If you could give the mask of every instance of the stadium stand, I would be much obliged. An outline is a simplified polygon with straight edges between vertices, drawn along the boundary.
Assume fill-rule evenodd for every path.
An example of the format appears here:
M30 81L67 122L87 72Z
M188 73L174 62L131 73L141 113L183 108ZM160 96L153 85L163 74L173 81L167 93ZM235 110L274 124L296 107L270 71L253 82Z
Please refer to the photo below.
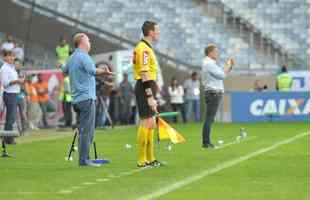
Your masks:
M203 7L192 1L180 1L176 2L161 0L155 2L155 0L142 0L134 4L130 1L111 0L101 1L97 0L85 1L76 1L68 0L64 1L42 0L38 0L36 3L89 24L96 26L132 41L137 41L140 37L140 27L144 19L156 19L163 28L161 30L162 37L156 48L162 53L176 58L190 64L198 66L201 64L201 60L203 56L203 49L207 43L212 42L218 44L223 53L222 57L225 58L229 56L236 56L238 67L243 68L272 68L276 66L272 58L265 54L261 54L246 41L237 34L225 28L223 24L211 17L207 16Z
M307 66L310 62L308 55L310 51L310 41L307 37L309 25L307 21L308 12L306 8L310 1L298 2L291 0L276 0L272 1L266 0L238 0L234 1L224 0L208 0L208 6L212 9L205 9L207 1L197 0L188 1L142 0L138 2L115 0L107 0L103 1L97 0L84 1L80 0L66 0L62 1L48 0L35 0L38 5L89 25L105 31L125 40L126 46L130 48L141 37L140 26L145 19L155 19L161 26L161 40L156 47L159 52L184 64L188 67L200 67L204 46L209 42L217 43L223 53L222 58L232 56L236 57L239 69L268 69L275 70L281 63L291 61L292 66L299 68ZM119 40L101 33L99 36L119 44ZM217 16L212 15L212 11L219 9L224 10ZM49 16L44 10L35 9L36 12ZM12 0L16 3L31 2L26 0ZM64 19L53 17L59 21ZM242 32L242 28L247 30Z
M310 62L309 58L310 50L310 40L308 39L309 31L309 15L308 8L310 4L310 1L280 0L258 0L260 1L252 0L237 0L233 1L227 0L217 0L224 4L227 12L232 12L234 16L242 18L244 22L249 23L264 34L264 36L272 40L280 45L284 49L301 59L308 65Z
M27 49L28 55L27 53L27 58L25 58L25 66L27 67L31 67L40 66L40 68L50 68L55 65L55 59L56 59L55 55L52 51L45 47L32 41L28 43ZM22 39L18 38L14 38L15 42L22 44L25 44L25 41ZM0 44L4 41L5 35L5 34L0 32Z

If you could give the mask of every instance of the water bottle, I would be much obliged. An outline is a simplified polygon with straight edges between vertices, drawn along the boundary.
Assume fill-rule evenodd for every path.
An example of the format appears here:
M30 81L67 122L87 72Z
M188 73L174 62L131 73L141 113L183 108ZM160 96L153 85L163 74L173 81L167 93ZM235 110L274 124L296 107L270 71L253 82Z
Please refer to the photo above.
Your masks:
M240 128L240 136L243 140L244 139L247 137L247 133L245 129L246 128Z

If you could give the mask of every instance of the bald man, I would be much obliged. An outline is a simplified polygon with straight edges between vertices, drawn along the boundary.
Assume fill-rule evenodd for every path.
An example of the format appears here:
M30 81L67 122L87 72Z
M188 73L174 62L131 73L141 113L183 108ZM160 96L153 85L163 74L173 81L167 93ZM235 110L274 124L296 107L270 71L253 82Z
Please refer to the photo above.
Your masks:
M70 84L72 92L73 101L72 101L74 109L78 115L79 141L79 166L100 166L92 162L89 158L89 153L90 147L93 141L95 128L95 108L96 92L95 75L108 75L112 74L108 68L96 68L93 60L88 54L91 48L91 44L89 38L86 34L82 33L78 33L73 38L75 47L76 49L70 57L67 63L63 68L63 72L69 75L70 80Z

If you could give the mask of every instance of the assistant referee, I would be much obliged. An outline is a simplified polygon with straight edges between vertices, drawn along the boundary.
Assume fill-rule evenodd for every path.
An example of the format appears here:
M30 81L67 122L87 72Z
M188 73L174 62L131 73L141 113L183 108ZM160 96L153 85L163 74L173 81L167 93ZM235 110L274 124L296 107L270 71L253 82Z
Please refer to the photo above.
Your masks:
M156 82L158 66L155 54L153 50L152 44L159 39L159 27L156 22L150 21L145 21L142 26L142 30L144 37L136 46L134 50L133 61L134 67L133 71L136 82L135 89L135 93L137 104L140 120L140 122L137 135L138 135L138 160L137 167L156 166L161 166L162 164L156 160L154 153L154 130L156 126L155 117L156 112L157 114L157 103L155 99L156 93L158 89Z

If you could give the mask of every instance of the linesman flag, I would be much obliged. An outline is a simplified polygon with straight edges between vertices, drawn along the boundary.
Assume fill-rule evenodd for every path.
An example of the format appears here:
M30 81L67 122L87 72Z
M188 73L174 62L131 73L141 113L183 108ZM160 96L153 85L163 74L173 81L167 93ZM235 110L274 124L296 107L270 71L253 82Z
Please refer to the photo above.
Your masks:
M158 122L158 129L159 141L164 140L170 139L172 143L176 144L179 143L184 143L186 142L185 138L160 117L157 118Z

